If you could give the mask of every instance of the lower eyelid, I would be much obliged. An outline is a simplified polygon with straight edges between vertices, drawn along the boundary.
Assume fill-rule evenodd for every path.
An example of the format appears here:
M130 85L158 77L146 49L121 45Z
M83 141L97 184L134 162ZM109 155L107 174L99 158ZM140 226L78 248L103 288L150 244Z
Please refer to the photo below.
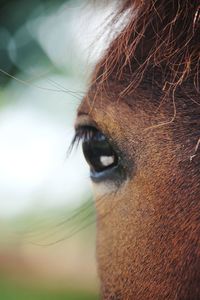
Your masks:
M90 176L93 182L98 183L104 181L113 181L111 182L115 181L116 177L117 177L115 173L116 171L117 173L118 165L117 165L110 168L103 170L105 171L99 172L95 172L91 171L90 174Z

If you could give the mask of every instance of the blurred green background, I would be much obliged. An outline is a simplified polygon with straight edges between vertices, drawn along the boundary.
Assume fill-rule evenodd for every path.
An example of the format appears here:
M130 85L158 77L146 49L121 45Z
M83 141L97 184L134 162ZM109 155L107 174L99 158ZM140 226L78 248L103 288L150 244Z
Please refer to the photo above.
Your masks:
M95 258L95 214L88 175L88 170L80 149L74 150L68 158L67 150L73 137L73 124L77 108L86 90L91 71L105 45L98 35L98 30L104 22L104 17L110 13L108 7L103 5L97 6L91 5L90 1L45 0L23 1L6 0L0 2L0 299L4 300L87 299L98 299L99 291ZM100 43L95 47L91 46L96 39Z

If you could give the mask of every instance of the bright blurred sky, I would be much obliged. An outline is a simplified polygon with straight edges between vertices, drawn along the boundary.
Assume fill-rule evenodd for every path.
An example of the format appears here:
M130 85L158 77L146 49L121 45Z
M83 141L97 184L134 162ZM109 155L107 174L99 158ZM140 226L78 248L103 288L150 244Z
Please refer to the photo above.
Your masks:
M34 202L40 199L39 206L53 206L64 205L81 199L83 194L89 189L88 169L82 157L80 149L68 158L66 158L67 149L73 136L72 128L60 124L51 117L44 114L30 107L23 107L19 108L11 107L0 113L0 193L1 197L0 206L0 215L7 215L19 213L32 206L34 207Z
M69 78L53 74L50 69L49 74L35 81L33 85L27 86L13 80L8 87L1 95L6 101L12 99L11 103L0 110L0 217L11 216L22 213L38 206L44 208L64 207L68 204L78 205L86 196L90 189L89 172L80 150L72 153L70 157L66 158L67 151L73 136L73 125L76 109L82 97L78 95L78 100L69 93L48 91L36 88L35 85L55 89L54 82L74 91L86 89L80 75ZM109 8L100 8L96 11L90 11L88 15L83 13L81 5L73 6L62 6L53 16L44 16L34 20L25 25L38 40L53 63L63 70L70 63L80 74L87 73L88 55L90 55L90 62L95 62L105 45L103 40L99 40L99 46L94 47L99 51L92 51L91 44L97 37L97 29L104 19L110 12ZM47 72L38 65L28 66L20 65L21 70L29 71L31 77ZM11 47L10 53L15 59L15 49ZM22 28L15 36L19 38L24 29Z

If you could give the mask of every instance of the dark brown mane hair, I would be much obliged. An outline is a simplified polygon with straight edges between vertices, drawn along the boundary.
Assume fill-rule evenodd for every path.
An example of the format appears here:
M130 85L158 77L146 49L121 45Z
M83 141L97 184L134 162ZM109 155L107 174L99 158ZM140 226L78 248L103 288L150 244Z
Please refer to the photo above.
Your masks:
M159 69L162 79L160 83L162 91L167 93L174 92L180 86L189 81L193 86L192 91L198 94L200 92L199 83L200 43L200 6L199 1L191 0L125 0L120 2L117 13L113 20L113 24L117 23L126 13L125 19L126 24L118 36L114 39L96 68L93 78L98 84L98 90L104 89L105 85L110 78L119 81L123 81L126 76L126 86L121 92L120 97L132 92L140 83L143 79L145 72L153 72Z

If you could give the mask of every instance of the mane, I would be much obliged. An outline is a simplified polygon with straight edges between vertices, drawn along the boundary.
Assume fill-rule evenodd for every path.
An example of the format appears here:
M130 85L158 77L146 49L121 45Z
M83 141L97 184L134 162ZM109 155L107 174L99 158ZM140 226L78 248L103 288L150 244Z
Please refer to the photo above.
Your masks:
M162 91L166 93L174 92L178 87L186 83L190 82L190 90L200 93L199 80L200 48L200 6L199 1L189 0L128 0L120 2L117 13L112 20L112 25L116 24L126 13L126 23L121 31L113 41L105 52L103 57L98 64L93 75L93 79L97 84L99 90L105 89L105 86L109 80L121 81L125 86L119 95L122 96L129 94L140 85L146 74L158 70L161 77L160 81Z

